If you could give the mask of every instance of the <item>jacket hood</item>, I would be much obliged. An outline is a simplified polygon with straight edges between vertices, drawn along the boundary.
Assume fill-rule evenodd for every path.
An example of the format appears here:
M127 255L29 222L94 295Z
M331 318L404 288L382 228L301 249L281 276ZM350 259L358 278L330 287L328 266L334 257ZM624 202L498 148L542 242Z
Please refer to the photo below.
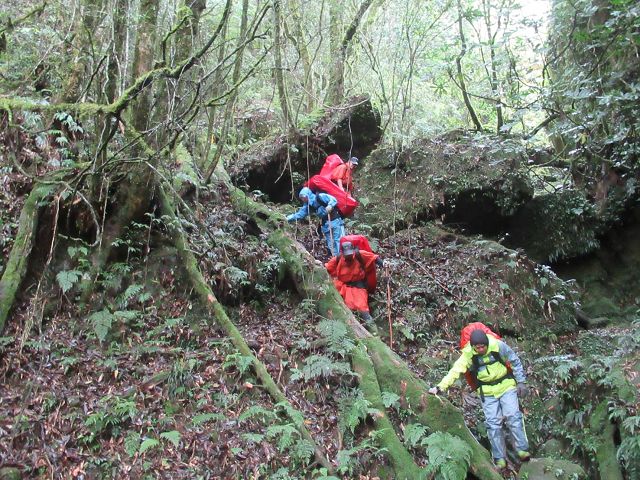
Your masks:
M309 199L309 203L314 204L315 202L316 194L312 192L312 190L311 189L307 187L303 187L300 191L299 193L299 197L304 196L308 198Z

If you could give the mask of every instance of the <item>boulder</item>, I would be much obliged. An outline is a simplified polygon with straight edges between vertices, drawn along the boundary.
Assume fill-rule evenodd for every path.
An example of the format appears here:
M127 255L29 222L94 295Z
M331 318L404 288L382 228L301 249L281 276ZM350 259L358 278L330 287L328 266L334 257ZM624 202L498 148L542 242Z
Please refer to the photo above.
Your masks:
M518 155L501 156L469 141L461 140L456 145L440 139L430 140L422 139L398 153L390 147L382 147L372 153L362 170L356 173L356 194L369 200L367 207L358 214L379 233L385 234L423 221L437 218L464 231L489 235L497 235L503 231L510 216L533 196L533 186L526 172L519 167L521 160Z
M586 475L584 469L580 466L574 463L564 460L545 458L533 458L531 461L522 465L517 477L518 480L586 480Z

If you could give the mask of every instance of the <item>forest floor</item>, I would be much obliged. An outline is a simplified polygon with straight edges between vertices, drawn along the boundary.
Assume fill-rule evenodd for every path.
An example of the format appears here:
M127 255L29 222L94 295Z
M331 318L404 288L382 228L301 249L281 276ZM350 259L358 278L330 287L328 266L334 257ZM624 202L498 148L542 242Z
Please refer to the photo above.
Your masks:
M80 306L78 285L66 285L55 274L73 266L59 264L55 254L43 277L32 273L0 342L0 467L16 467L27 478L292 478L324 475L326 471L308 463L313 446L301 440L286 405L276 405L254 376L249 357L243 357L193 297L161 218L152 218L151 225L135 224L126 234L108 269L101 274L91 308ZM349 338L336 322L318 316L312 301L300 297L278 275L282 259L264 240L251 220L235 213L224 189L204 189L186 224L190 246L208 283L250 347L298 412L319 448L343 478L384 478L380 449L372 435L368 406L362 397L348 359ZM439 380L457 356L459 328L483 309L495 318L510 318L507 329L526 326L530 298L521 296L518 271L537 279L544 278L526 258L478 239L465 238L435 226L424 226L375 242L375 249L389 264L370 303L379 334L428 385ZM9 246L21 203L28 186L22 176L4 176L12 187L2 199L5 244ZM464 411L468 427L487 445L478 400L462 387L453 387L447 397ZM329 260L323 239L316 234L314 224L290 229L319 262ZM384 393L389 415L402 431L412 419L403 399ZM578 333L554 339L560 347L553 354L569 353ZM537 351L528 345L521 352L530 373L536 376L530 357ZM414 457L422 465L427 459L415 450ZM60 242L57 249L71 248L71 243ZM73 268L81 270L87 264L79 261ZM541 315L536 324L548 329ZM546 342L535 348L545 354Z

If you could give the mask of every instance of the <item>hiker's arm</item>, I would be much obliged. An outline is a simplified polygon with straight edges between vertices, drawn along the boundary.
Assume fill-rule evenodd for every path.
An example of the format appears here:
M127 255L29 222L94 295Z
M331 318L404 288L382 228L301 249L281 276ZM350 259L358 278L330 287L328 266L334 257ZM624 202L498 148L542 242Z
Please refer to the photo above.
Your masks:
M291 222L299 220L306 218L309 214L309 211L308 204L305 203L298 211L294 213L287 216L287 222Z
M337 261L338 257L332 257L326 264L325 262L325 267L327 270L330 276L332 276L332 277L336 275Z
M501 357L505 359L509 362L514 376L517 383L526 383L526 377L522 363L520 359L513 349L503 342L499 342L499 350Z
M346 190L343 185L343 182L341 178L338 178L337 180L337 184L339 187L340 188L344 191Z
M319 193L318 196L320 196L322 200L326 205L325 209L326 209L331 206L331 210L335 209L337 202L336 198L331 195L323 193Z
M449 371L437 386L441 391L445 391L457 380L459 376L465 373L469 368L471 364L472 360L470 356L463 352L461 356L457 360Z

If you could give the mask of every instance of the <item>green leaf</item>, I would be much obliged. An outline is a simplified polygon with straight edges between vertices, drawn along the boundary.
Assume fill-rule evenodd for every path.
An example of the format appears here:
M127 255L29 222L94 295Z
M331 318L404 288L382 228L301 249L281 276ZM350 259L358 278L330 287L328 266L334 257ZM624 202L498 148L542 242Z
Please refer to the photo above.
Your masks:
M68 271L61 271L55 276L61 289L65 293L71 289L75 283L77 283L81 276L81 272L74 270Z
M406 426L404 432L404 442L406 446L413 447L418 445L427 432L427 430L425 426L418 423L414 423Z
M170 431L164 432L160 434L160 437L165 439L172 443L176 448L177 446L178 448L181 437L181 435L178 431L174 430L175 431Z
M132 430L125 438L124 443L124 447L127 454L131 457L133 457L140 447L140 443L141 437L139 433Z
M400 396L392 392L383 391L381 395L382 399L383 402L386 408L395 407L399 404Z
M195 427L213 420L220 420L224 418L223 414L217 413L205 413L203 414L199 414L193 417L192 423Z
M256 444L257 444L261 443L264 438L263 434L250 433L246 433L241 436L249 443Z
M100 342L104 341L108 333L114 318L114 315L106 309L101 311L91 314L88 319L92 324L96 335Z
M140 446L139 451L141 454L152 448L156 448L156 447L160 446L160 442L156 439L150 438L148 438L144 440Z

